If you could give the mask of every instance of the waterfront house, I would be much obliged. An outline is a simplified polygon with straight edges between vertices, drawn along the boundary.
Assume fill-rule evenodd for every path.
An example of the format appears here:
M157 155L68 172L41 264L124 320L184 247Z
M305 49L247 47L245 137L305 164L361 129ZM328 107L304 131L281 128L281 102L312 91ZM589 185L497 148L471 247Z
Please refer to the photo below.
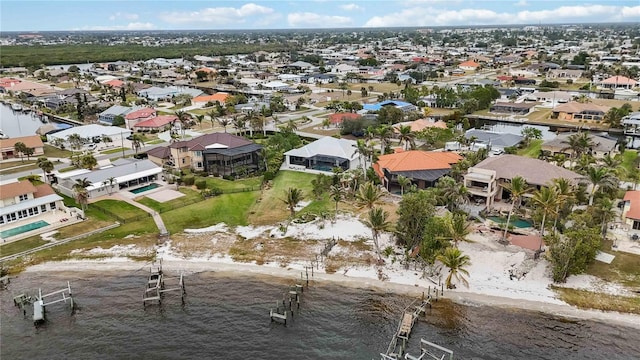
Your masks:
M490 106L490 112L495 113L509 114L526 115L531 112L534 107L536 103L527 102L525 103L501 102L497 102Z
M78 134L84 141L86 144L95 138L101 138L105 136L109 137L114 144L120 144L122 140L132 134L131 130L119 127L105 126L97 124L90 124L88 125L78 126L54 133L47 134L47 140L50 144L55 142L57 138L62 140L67 148L70 147L67 140L70 135L74 134Z
M219 92L212 95L204 95L198 96L192 99L192 106L203 107L208 103L212 103L219 102L223 107L226 102L231 95L225 92Z
M0 226L4 232L10 224L19 223L24 219L28 219L29 224L36 220L41 220L45 214L58 210L66 211L63 201L63 198L54 192L50 185L46 184L34 185L30 182L26 180L14 180L0 184ZM5 238L11 236L2 236Z
M630 229L640 231L640 191L627 191L623 199L624 205L622 212L622 218L625 223L630 226Z
M465 138L469 140L472 144L472 149L476 149L482 147L492 150L503 149L509 147L515 147L523 140L523 136L515 134L498 132L476 129L470 129L465 132Z
M300 148L290 150L284 153L285 159L285 167L295 170L304 170L309 169L328 172L337 167L346 170L357 169L360 165L360 159L356 151L356 141L344 139L339 139L331 137L324 137Z
M417 110L416 106L410 103L402 101L396 100L387 100L382 102L371 104L363 104L363 110L367 111L376 112L380 110L384 107L391 106L395 107L405 112L408 112Z
M20 157L21 154L15 151L15 144L20 142L26 145L26 147L34 149L34 153L30 156L36 158L44 155L44 145L39 135L33 135L31 136L19 137L4 139L0 139L0 160L3 160L13 158Z
M542 160L514 155L505 154L500 156L490 157L470 168L464 176L464 184L467 188L472 199L484 204L487 208L491 208L495 202L509 199L510 194L500 186L517 176L524 178L531 187L538 188L552 184L553 179L564 178L577 185L582 180L584 176Z
M210 174L217 175L229 175L234 176L243 170L249 173L258 171L262 166L260 154L262 146L254 143L242 137L226 133L211 133L188 140L176 142L168 146L170 153L168 161L163 162L176 169L190 168L196 171L205 171Z
M391 192L392 188L398 189L398 176L403 176L410 179L412 183L421 189L434 186L438 179L450 173L452 165L463 159L459 154L451 152L432 152L415 150L405 151L400 150L395 153L378 156L378 160L372 166L384 186Z
M132 127L135 132L159 132L169 130L174 122L178 121L178 117L174 115L159 115L151 118L137 123Z
M147 159L143 160L127 159L118 159L108 166L95 170L82 169L63 173L53 172L56 178L58 191L67 196L74 197L75 193L73 187L77 180L85 179L91 184L86 188L89 198L94 198L105 195L108 195L114 192L133 189L149 184L157 180L163 169Z
M108 125L112 125L116 117L121 116L125 119L126 115L136 110L135 108L125 106L117 105L113 105L99 114L98 117L98 122Z
M617 75L619 76L614 76L601 81L598 85L602 88L609 89L632 89L639 85L636 80L623 76Z
M640 136L640 112L635 112L625 116L622 120L622 124L624 128L624 133L627 135L636 135Z
M472 60L471 60L460 63L459 66L458 64L459 69L466 71L473 71L479 68L480 68L481 65L476 62Z
M594 146L587 151L596 158L600 158L617 153L617 140L615 139L590 133L586 134L594 145ZM554 139L546 141L541 145L542 152L547 155L562 154L572 157L576 154L569 147L569 137L575 134L569 133L564 133L562 134L558 134Z
M568 103L562 104L557 106L553 109L551 118L568 121L599 121L603 120L605 115L610 109L610 107L588 103L581 103L572 101Z

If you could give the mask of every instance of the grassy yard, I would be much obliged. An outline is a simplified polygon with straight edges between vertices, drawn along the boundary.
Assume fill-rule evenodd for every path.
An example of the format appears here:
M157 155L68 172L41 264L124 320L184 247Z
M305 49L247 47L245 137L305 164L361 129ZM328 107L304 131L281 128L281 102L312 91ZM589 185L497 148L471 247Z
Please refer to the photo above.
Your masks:
M182 197L162 203L154 200L147 197L138 198L136 201L155 210L159 212L163 212L171 210L175 208L179 207L184 204L191 204L201 199L201 196L199 192L188 188L183 187L178 190L187 196Z
M622 162L621 166L627 171L631 171L631 170L635 165L636 167L635 162L639 155L638 156L638 151L634 150L625 150L625 151L622 155ZM627 175L623 174L623 178Z
M153 140L146 143L147 145L151 145L160 144L165 142L165 140L159 139L155 139L157 140Z
M552 288L559 294L560 299L572 305L585 309L595 309L605 311L613 311L640 314L640 297L628 297L611 295L591 292L590 291L573 289L552 286Z
M111 150L102 151L99 153L104 154L111 154L120 153L124 150L130 150L127 148L117 147L119 148L109 149Z
M2 170L0 170L0 174L3 175L18 173L26 171L39 170L37 171L42 172L38 166L35 163L31 164L26 164L26 160L25 162L26 166L19 166L24 164L19 162L13 163L7 163L12 165L11 166ZM6 164L1 164L4 165Z
M259 189L262 181L262 177L254 177L245 179L241 179L232 181L219 178L209 177L205 177L206 183L209 188L214 187L218 188L224 191L249 188Z
M535 139L537 140L532 140L527 148L519 149L517 153L518 155L533 158L538 158L539 155L541 150L541 145L543 144L544 140L540 139Z
M14 161L2 163L0 163L0 170L11 169L11 168L24 166L31 165L35 164L37 162L34 160L24 160L24 162L20 161Z
M5 245L0 246L0 257L8 256L37 247L43 245L47 243L46 241L42 240L40 236L34 236L28 238L16 241L11 242Z
M289 212L282 200L285 196L285 192L289 187L301 189L303 192L307 201L311 199L311 192L312 188L311 181L318 175L292 171L280 171L272 183L272 187L268 190L264 191L260 199L251 209L249 217L249 222L256 225L271 224L284 220L289 216Z
M62 168L57 171L61 173L72 171L78 169L76 166L71 166L63 168Z
M231 226L242 225L248 225L247 218L249 210L256 200L260 192L241 192L243 193L225 194L211 198L210 199L162 213L162 217L170 233L176 233L181 232L186 228L200 228L214 225L218 223L223 222Z
M640 290L640 255L637 255L619 251L612 254L615 254L615 258L611 264L607 264L597 261L595 261L587 267L586 273L597 277L609 282L618 282L624 285ZM611 253L612 241L606 241L603 246L603 251Z
M138 216L144 216L146 212L126 202L118 200L113 200L107 199L105 200L101 200L95 203L93 203L93 207L99 207L96 211L100 212L100 208L104 209L125 219L128 218L132 218Z
M60 158L67 158L71 156L72 152L68 150L63 150L50 145L45 144L44 147L44 152L45 156L49 157Z

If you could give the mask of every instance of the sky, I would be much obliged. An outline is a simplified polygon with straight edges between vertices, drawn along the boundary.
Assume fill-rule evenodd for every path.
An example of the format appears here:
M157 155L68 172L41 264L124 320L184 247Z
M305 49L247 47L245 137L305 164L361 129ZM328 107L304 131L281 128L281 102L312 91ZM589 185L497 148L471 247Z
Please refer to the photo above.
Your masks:
M344 1L333 0L271 1L245 1L133 0L54 0L44 1L22 0L0 0L0 31L131 30L184 30L332 28L343 28L436 26L583 23L640 22L640 0L594 0L590 1L520 0L358 0Z

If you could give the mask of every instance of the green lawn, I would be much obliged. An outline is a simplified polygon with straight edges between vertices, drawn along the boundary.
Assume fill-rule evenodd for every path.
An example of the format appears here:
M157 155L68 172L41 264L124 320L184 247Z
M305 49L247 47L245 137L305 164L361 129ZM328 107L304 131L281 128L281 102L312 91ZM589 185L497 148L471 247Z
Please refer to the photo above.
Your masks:
M251 209L249 220L253 224L272 224L286 219L289 215L287 208L282 200L285 196L286 190L291 187L301 189L303 192L306 200L312 200L311 195L312 186L311 182L317 175L308 173L291 171L279 171L277 176L272 182L272 186L261 195L260 201L255 204Z
M100 211L99 207L100 208L104 209L125 219L128 218L132 218L138 216L143 216L147 213L145 211L136 207L135 206L123 201L106 199L107 200L102 200L92 204L94 208L97 207L96 211Z
M72 152L67 150L63 150L47 144L45 144L44 147L44 152L45 156L49 157L60 158L67 158L71 156Z
M146 197L141 198L136 200L136 201L153 209L159 212L163 212L171 210L180 207L185 204L191 204L197 201L201 201L201 196L199 192L188 188L180 188L179 191L186 195L182 197L162 203Z
M519 149L517 153L518 155L533 158L538 158L539 155L541 150L541 145L543 144L544 140L540 139L536 139L531 141L528 147L521 149Z
M596 260L588 266L585 273L598 277L608 282L619 282L626 286L634 287L640 290L640 255L623 252L612 252L611 249L612 241L606 241L603 245L603 251L614 254L615 258L610 265Z
M37 247L43 245L47 243L46 241L42 240L40 236L34 236L28 238L16 241L11 242L5 245L0 246L0 257L8 256Z
M35 164L28 164L25 166L16 166L16 164L18 165L22 165L22 164L18 162L19 163L9 163L13 165L12 167L6 168L4 170L0 170L0 174L4 175L18 173L26 171L37 170L41 172L42 172L39 167Z
M24 162L20 161L14 161L2 163L0 163L0 170L10 169L13 168L23 166L32 165L36 163L36 161L34 160L24 160Z
M67 172L78 169L76 166L70 166L68 167L62 168L57 171L61 173Z
M621 166L627 171L629 171L635 166L635 162L638 157L638 151L634 150L631 150L627 149L622 155L622 162ZM623 173L623 177L625 176Z
M178 208L161 214L169 232L174 233L180 232L187 228L200 228L214 225L218 223L223 222L230 226L243 225L248 225L247 218L249 210L256 200L260 192L246 192L220 195L194 204Z
M111 154L120 153L124 151L122 150L128 150L130 149L120 147L118 148L111 149L109 150L99 152L102 154Z
M203 179L205 179L208 187L210 188L215 187L225 191L239 189L250 188L259 189L262 181L262 177L254 177L245 179L241 179L232 181L223 179L221 178L207 177Z
M164 140L160 139L155 139L157 140L153 140L146 143L148 145L160 144L165 142Z

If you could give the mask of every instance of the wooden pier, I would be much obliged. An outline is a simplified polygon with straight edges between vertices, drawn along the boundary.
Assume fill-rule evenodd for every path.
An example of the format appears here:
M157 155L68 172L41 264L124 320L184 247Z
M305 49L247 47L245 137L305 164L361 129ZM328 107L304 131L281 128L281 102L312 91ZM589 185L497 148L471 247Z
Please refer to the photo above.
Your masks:
M178 277L167 277L162 270L162 261L156 266L152 265L149 274L145 290L143 294L143 306L146 307L147 303L152 303L156 302L160 305L162 304L162 300L165 292L180 291L182 303L184 306L184 300L186 292L183 273ZM167 287L166 282L174 284Z
M61 302L68 303L69 301L72 314L75 310L75 304L73 299L69 282L67 282L67 286L68 287L42 295L42 289L39 289L37 296L29 296L25 294L21 294L13 298L14 305L20 308L26 317L26 307L32 304L33 310L33 319L34 325L44 322L46 319L46 307L53 304ZM60 299L48 301L48 298L55 295L61 295Z
M293 319L295 311L299 311L302 297L305 285L308 287L309 283L309 270L310 268L313 276L313 266L305 266L305 272L301 273L300 278L295 281L293 285L291 285L285 293L282 302L278 301L275 308L271 308L269 313L271 322L280 322L287 325L289 319Z

